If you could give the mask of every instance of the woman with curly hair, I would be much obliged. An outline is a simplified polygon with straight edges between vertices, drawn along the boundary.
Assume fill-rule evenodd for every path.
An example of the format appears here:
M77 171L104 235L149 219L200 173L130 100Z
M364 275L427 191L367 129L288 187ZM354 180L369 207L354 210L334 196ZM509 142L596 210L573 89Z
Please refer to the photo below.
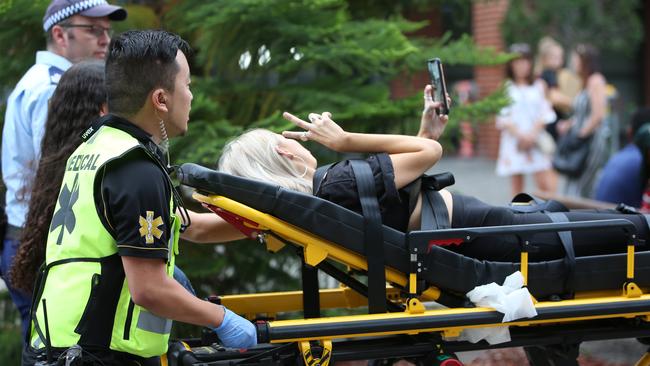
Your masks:
M31 187L31 198L25 228L21 234L19 247L9 277L13 287L29 293L33 291L34 282L39 268L45 258L45 248L50 224L56 204L67 160L71 154L82 142L81 134L99 117L107 113L107 97L104 82L104 63L97 61L89 61L76 64L64 73L50 101L44 136L42 140L41 154L36 175Z

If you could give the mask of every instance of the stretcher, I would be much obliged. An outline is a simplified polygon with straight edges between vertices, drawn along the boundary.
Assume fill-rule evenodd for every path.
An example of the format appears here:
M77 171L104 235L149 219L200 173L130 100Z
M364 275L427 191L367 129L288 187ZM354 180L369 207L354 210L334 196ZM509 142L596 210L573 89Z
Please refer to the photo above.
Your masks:
M257 240L271 252L292 247L303 262L302 291L223 296L212 300L256 321L259 346L246 351L225 349L206 337L173 345L168 353L169 365L287 365L291 364L324 365L337 361L365 359L410 358L429 365L459 365L451 355L456 352L491 348L524 346L531 365L575 365L580 343L584 341L635 337L645 342L650 336L650 252L634 250L641 242L632 223L626 219L419 231L403 233L386 226L381 227L382 242L371 244L383 250L381 291L372 288L372 269L364 250L367 220L361 215L314 196L281 188L275 185L233 176L192 164L185 164L179 168L180 183L195 188L194 198L236 227L249 238ZM529 262L528 255L537 233L595 229L622 230L628 239L618 254ZM464 295L477 286L493 282L500 283L514 271L521 271L525 284L532 295L538 316L502 323L503 315L491 308L474 307ZM481 261L455 253L442 244L470 242L479 236L515 235L522 245L519 263ZM453 340L465 329L498 327L510 326L511 341L496 345L479 342L475 344ZM367 314L321 317L321 311L330 308L367 308ZM342 284L337 289L318 289L317 272L327 273ZM302 319L276 320L277 313L303 311ZM637 365L650 365L649 353L642 356ZM445 306L435 308L424 307L430 300Z

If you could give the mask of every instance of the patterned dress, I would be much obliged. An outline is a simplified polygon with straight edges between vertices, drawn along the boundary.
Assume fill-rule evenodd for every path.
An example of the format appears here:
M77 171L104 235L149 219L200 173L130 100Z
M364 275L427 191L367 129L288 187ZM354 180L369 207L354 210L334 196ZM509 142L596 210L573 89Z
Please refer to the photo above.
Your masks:
M571 178L567 178L566 194L572 196L576 196L588 198L593 197L594 184L598 174L606 161L609 149L607 139L607 130L605 127L605 117L593 133L590 143L590 151L584 171L579 177ZM576 97L573 104L574 110L574 124L571 129L579 130L585 124L591 113L591 105L589 95L584 88Z
M512 101L511 105L501 110L496 120L497 128L501 129L498 160L496 166L496 173L500 176L508 176L522 174L529 174L551 169L551 159L537 147L524 151L518 149L518 139L505 128L505 123L512 123L516 126L517 130L525 133L532 130L539 121L550 123L554 121L556 116L550 104L546 99L542 85L537 82L531 85L517 85L513 83L508 83L507 88L508 95Z

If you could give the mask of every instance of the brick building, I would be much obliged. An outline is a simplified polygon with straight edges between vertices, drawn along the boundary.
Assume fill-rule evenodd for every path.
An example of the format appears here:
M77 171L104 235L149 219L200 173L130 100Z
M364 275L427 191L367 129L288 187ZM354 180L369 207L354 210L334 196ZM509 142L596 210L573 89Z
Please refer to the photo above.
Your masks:
M499 27L508 7L508 0L493 0L495 1L477 2L472 5L471 14L472 21L471 28L476 44L480 46L490 46L502 51L504 47ZM505 76L505 69L503 65L491 67L477 67L460 73L456 78L473 78L480 93L480 97L490 94L500 86ZM475 154L479 156L485 156L493 158L497 157L499 134L491 120L479 126L476 132L478 136L475 145ZM394 80L391 88L393 97L398 99L419 92L424 84L429 82L428 72L424 70L409 77L405 76ZM425 13L408 13L404 16L413 21L428 20L430 24L416 33L417 36L439 37L443 35L442 16L440 9L434 9Z
M500 29L500 24L506 13L508 8L508 0L496 0L492 1L483 1L475 2L472 6L472 23L473 37L477 46L490 46L500 51L504 49L503 41ZM501 84L506 76L505 67L502 65L498 66L486 67L474 67L474 78L479 89L480 97L487 95L496 90ZM479 125L477 133L478 137L476 147L478 155L492 158L496 158L498 153L499 133L495 127L496 124L488 122Z

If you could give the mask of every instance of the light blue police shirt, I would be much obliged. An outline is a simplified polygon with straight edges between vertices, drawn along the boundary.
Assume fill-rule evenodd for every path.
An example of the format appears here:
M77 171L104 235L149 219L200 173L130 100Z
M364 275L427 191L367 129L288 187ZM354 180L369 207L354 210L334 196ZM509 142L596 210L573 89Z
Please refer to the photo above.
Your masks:
M35 176L36 169L40 155L41 141L44 131L48 108L48 103L61 76L72 64L65 58L48 51L39 51L36 55L36 63L26 72L8 98L2 137L2 175L6 188L6 212L9 224L18 227L24 226L28 209L29 195L29 189L25 189L25 184L29 187Z

